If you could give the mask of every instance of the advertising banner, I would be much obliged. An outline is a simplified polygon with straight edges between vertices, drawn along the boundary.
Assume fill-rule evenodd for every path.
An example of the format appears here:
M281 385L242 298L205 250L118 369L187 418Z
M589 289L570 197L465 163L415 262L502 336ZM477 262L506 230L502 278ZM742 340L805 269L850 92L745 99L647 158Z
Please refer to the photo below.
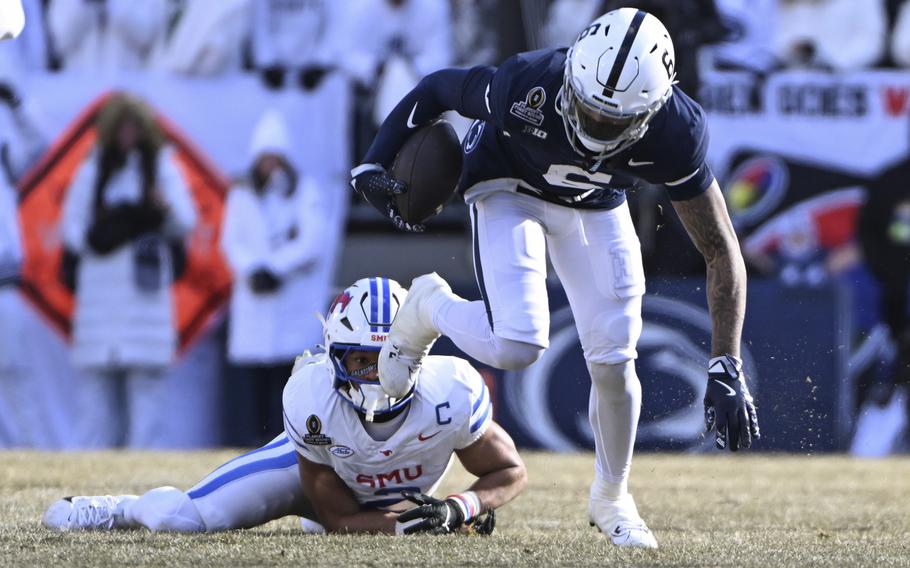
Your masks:
M754 449L766 451L821 452L844 448L849 437L851 398L846 378L848 317L845 298L837 288L793 288L771 280L750 282L742 355L751 388L758 405L762 438ZM637 371L642 384L643 402L637 445L639 449L705 451L713 447L713 440L704 436L703 399L706 382L706 364L710 356L710 322L702 279L650 281L643 308L644 326L638 349ZM536 363L522 371L502 372L475 362L490 383L494 400L495 418L510 432L520 446L560 451L593 448L593 435L588 420L589 377L567 300L558 283L548 288L551 310L550 347ZM457 352L448 339L442 338L433 353ZM470 299L478 295L467 282L459 293Z

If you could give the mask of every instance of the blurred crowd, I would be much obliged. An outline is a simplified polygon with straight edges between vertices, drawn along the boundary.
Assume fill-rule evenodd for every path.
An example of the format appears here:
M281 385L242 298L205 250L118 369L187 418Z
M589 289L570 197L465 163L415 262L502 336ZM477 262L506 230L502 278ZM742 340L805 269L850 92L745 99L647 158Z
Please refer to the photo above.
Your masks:
M123 74L170 75L202 80L238 75L253 76L269 91L305 96L323 89L329 78L338 78L351 99L351 127L324 135L346 139L353 163L363 154L382 118L421 77L441 67L497 63L519 51L571 43L580 29L600 14L621 6L638 6L660 16L674 37L680 85L696 97L703 73L736 70L760 77L789 68L838 72L910 66L910 0L45 0L23 0L28 24L21 38L0 44L0 310L0 446L32 444L14 419L16 402L26 398L10 379L28 350L15 348L23 341L14 318L22 254L14 188L52 144L30 107L25 78L37 74L84 76L86 81ZM126 89L110 98L97 115L94 148L66 191L59 228L63 249L61 276L75 297L71 345L74 365L84 376L91 423L79 443L99 447L160 447L174 444L160 425L167 415L167 389L181 388L161 378L177 357L173 287L187 266L187 241L200 215L149 103ZM326 244L326 234L345 225L345 218L379 220L359 207L335 209L325 207L320 176L305 170L294 155L294 132L286 116L274 109L264 109L249 143L249 162L234 164L219 241L234 281L228 312L226 393L221 444L256 445L280 430L280 394L295 355L319 341L319 323L311 315L326 305L339 246ZM910 229L910 194L871 199L864 213L857 246L882 289L881 314L895 348L893 378L864 397L881 409L907 403L910 378L910 329L907 312ZM654 194L642 190L636 199L642 243L653 269L669 274L694 270L685 253L659 254L653 237L656 226L673 220L652 218Z

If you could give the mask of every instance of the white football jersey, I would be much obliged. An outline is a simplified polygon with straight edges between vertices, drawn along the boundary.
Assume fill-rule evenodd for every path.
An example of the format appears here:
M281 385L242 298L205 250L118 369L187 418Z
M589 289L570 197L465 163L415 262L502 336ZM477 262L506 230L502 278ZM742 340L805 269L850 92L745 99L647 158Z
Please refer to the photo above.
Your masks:
M429 356L424 359L414 395L406 417L397 431L384 441L376 441L366 431L356 410L334 390L325 355L320 353L303 363L288 381L283 394L285 431L300 455L310 461L331 467L353 492L360 503L367 508L388 507L402 500L401 491L406 490L431 494L448 469L455 450L467 447L481 437L492 421L492 405L488 390L481 376L467 361L455 357Z

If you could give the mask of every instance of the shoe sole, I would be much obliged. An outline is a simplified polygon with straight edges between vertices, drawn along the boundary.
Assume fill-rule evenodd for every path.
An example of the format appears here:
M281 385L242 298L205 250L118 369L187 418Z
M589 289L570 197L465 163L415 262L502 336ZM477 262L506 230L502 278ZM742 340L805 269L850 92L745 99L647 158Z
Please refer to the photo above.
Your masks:
M427 327L426 323L421 320L422 303L430 297L438 290L443 291L448 287L445 281L435 273L428 275L421 276L414 279L409 293L399 311L412 309L416 312L415 317L411 318L421 329L407 329L411 322L405 321L406 329L402 330L397 316L390 329L388 340L399 346L403 344L407 346L412 341L406 340L402 341L402 337L409 338L419 335L421 331ZM435 337L430 341L430 345L440 335L434 331Z
M409 293L399 311L379 354L379 369L380 383L384 391L391 396L399 398L407 394L417 379L411 371L411 365L407 360L413 358L418 365L423 356L427 353L439 336L437 332L428 345L416 356L403 355L402 351L416 351L409 339L419 335L426 326L420 319L421 302L432 295L438 289L446 290L447 283L435 274L414 278ZM388 380L402 374L400 367L396 372L390 370L387 365L398 365L407 366L407 380ZM405 318L405 330L400 329L402 325L401 312L406 309L417 312L410 322ZM411 323L421 329L409 329ZM392 349L397 349L397 353L393 354Z

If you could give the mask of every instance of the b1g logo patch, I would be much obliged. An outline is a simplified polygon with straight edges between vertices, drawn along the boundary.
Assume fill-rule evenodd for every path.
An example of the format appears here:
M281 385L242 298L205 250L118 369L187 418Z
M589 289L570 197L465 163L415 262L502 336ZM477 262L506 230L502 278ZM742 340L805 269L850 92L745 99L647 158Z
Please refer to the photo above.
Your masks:
M329 448L330 452L337 457L342 458L347 458L354 454L354 450L349 447L342 445L334 445Z
M322 422L317 415L313 414L308 417L306 421L306 426L308 434L303 436L304 443L314 445L328 445L332 444L332 439L321 433Z
M544 120L544 113L541 109L546 101L546 92L542 87L536 86L529 91L524 100L513 103L510 109L511 114L537 127L541 126Z

